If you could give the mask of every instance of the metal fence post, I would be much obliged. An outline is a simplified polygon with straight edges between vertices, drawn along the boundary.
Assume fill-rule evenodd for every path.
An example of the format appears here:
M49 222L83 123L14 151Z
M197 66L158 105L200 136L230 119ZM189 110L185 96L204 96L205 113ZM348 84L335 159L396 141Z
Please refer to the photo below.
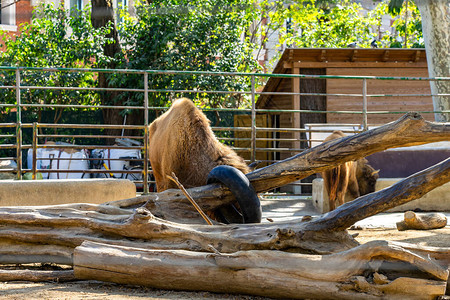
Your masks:
M38 129L37 122L34 122L33 125L33 134L32 153L33 158L32 163L32 179L34 180L38 178L36 178L37 168L37 153L38 133Z
M251 162L254 162L256 159L256 113L255 86L255 75L251 75L251 99L252 103L251 124Z
M20 69L18 68L17 67L15 72L16 78L16 84L15 88L16 92L16 140L17 146L16 150L17 162L17 178L18 180L22 179L22 134L21 105L20 74Z
M368 123L367 116L367 80L365 77L363 80L363 121L362 119L363 125L363 131L367 131L368 130L368 126L367 121Z
M144 121L145 125L144 134L144 146L143 157L144 155L143 162L144 163L143 170L143 192L144 194L148 194L149 190L148 185L148 171L149 167L148 156L148 124L149 126L148 109L149 105L148 100L148 74L146 71L144 74Z

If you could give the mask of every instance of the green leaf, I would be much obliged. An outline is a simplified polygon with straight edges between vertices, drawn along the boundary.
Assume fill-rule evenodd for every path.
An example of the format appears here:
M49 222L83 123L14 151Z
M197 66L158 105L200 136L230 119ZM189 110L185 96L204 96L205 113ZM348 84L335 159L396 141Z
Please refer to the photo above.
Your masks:
M403 4L404 0L390 0L388 6L388 13L389 13L394 16L399 15L402 9Z

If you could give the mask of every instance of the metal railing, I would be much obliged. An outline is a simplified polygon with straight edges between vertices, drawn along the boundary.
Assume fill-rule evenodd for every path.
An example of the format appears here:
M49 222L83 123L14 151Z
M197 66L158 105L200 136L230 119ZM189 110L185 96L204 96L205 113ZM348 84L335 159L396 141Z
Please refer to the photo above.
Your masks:
M17 179L21 179L24 173L31 172L32 178L36 180L36 174L53 172L62 173L80 172L80 170L61 169L53 170L39 169L36 162L40 159L37 154L39 148L70 149L76 150L85 149L134 149L142 152L142 170L103 170L93 169L83 170L85 174L106 173L140 173L142 177L143 193L149 193L149 187L151 170L147 159L148 147L148 126L150 122L149 111L163 111L168 107L153 107L148 104L150 95L159 93L172 94L194 93L201 94L236 94L250 98L250 104L248 108L210 108L205 111L248 114L250 118L250 126L212 126L215 133L228 132L228 136L218 136L221 140L232 145L236 151L249 153L248 161L253 162L257 159L257 152L294 154L305 150L300 147L282 147L274 143L288 143L312 142L311 129L274 126L257 126L257 115L271 115L311 113L360 115L360 129L354 131L363 131L368 129L368 116L372 114L404 113L407 111L368 111L368 99L380 97L428 96L450 97L450 93L437 95L427 94L368 94L367 87L367 80L428 81L450 81L450 78L438 78L359 76L269 74L216 72L198 72L176 71L86 69L48 68L0 67L0 72L15 72L15 84L0 86L0 89L8 89L15 92L15 103L0 103L0 108L15 110L16 118L15 122L5 123L0 124L0 128L16 129L14 133L0 134L0 138L8 140L15 139L14 143L1 144L0 149L15 149L16 157L4 157L0 160L12 159L16 161L18 167L0 170L0 172L16 172ZM96 110L100 109L133 110L143 111L143 125L69 124L54 124L34 122L23 122L22 117L33 109L52 109L85 109ZM22 84L23 71L32 72L88 72L96 74L104 73L133 74L142 76L142 81L143 88L119 88L34 86ZM45 90L104 92L130 92L143 94L143 104L139 105L61 104L25 103L22 99L22 91L30 91ZM256 79L266 79L271 78L296 78L361 80L362 88L362 94L324 93L263 92L257 90ZM250 90L244 91L218 91L185 89L149 89L149 75L163 75L240 76L250 77L251 83ZM261 95L347 97L354 97L361 98L362 104L362 111L327 111L296 109L261 109L256 107L257 100ZM141 146L70 145L40 144L39 140L50 138L59 139L119 138L124 137L142 140ZM70 135L58 134L44 134L39 131L46 129L96 129L100 130L111 129L130 130L137 130L143 133L139 136L112 136L85 134ZM32 149L33 164L29 169L23 167L23 150ZM27 129L32 129L32 139L29 144L23 142L23 132ZM273 147L257 147L258 142L272 143ZM262 162L269 164L279 160L273 155L272 159L267 159ZM423 111L420 113L450 113L447 109L443 111ZM248 137L235 137L238 132L250 133ZM300 133L309 133L310 138L300 139ZM290 137L279 137L280 133L290 133L294 135ZM238 147L240 142L248 142L249 146ZM88 156L87 160L91 161L95 159ZM319 130L316 132L327 132L327 130ZM257 136L264 133L268 136Z

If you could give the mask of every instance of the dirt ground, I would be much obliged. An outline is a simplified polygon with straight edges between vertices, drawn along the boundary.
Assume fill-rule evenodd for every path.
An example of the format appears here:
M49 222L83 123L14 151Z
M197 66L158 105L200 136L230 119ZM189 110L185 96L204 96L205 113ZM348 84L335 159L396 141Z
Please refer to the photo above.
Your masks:
M211 293L207 292L189 292L160 290L142 287L128 286L92 281L80 281L82 282L58 283L49 282L45 283L15 282L6 282L0 283L0 299L91 299L180 299L213 299L215 300L228 299L259 300L270 299L262 297ZM399 232L395 229L374 229L350 230L349 234L359 234L356 238L361 244L374 240L384 240L405 242L427 246L444 247L450 247L450 227L448 226L442 229L423 231L411 230Z

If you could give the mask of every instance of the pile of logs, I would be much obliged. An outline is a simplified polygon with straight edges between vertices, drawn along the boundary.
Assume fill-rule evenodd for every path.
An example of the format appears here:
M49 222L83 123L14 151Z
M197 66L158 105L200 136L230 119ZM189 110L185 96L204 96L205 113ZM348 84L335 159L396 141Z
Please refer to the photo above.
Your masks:
M166 289L191 290L248 294L280 298L294 298L373 299L384 295L390 299L432 299L446 294L450 262L450 248L419 247L414 245L382 241L374 241L360 246L346 230L355 222L418 198L450 180L450 158L438 164L415 174L386 189L363 196L328 213L309 220L254 224L207 225L180 190L173 190L100 205L78 204L31 207L0 207L0 264L52 263L72 266L72 269L63 271L0 270L0 281L17 280L57 280L92 279ZM257 192L264 192L344 163L385 149L448 140L450 136L450 125L424 121L418 114L409 113L397 121L360 134L322 144L283 161L246 174ZM186 190L204 211L209 211L233 200L231 192L218 183Z

